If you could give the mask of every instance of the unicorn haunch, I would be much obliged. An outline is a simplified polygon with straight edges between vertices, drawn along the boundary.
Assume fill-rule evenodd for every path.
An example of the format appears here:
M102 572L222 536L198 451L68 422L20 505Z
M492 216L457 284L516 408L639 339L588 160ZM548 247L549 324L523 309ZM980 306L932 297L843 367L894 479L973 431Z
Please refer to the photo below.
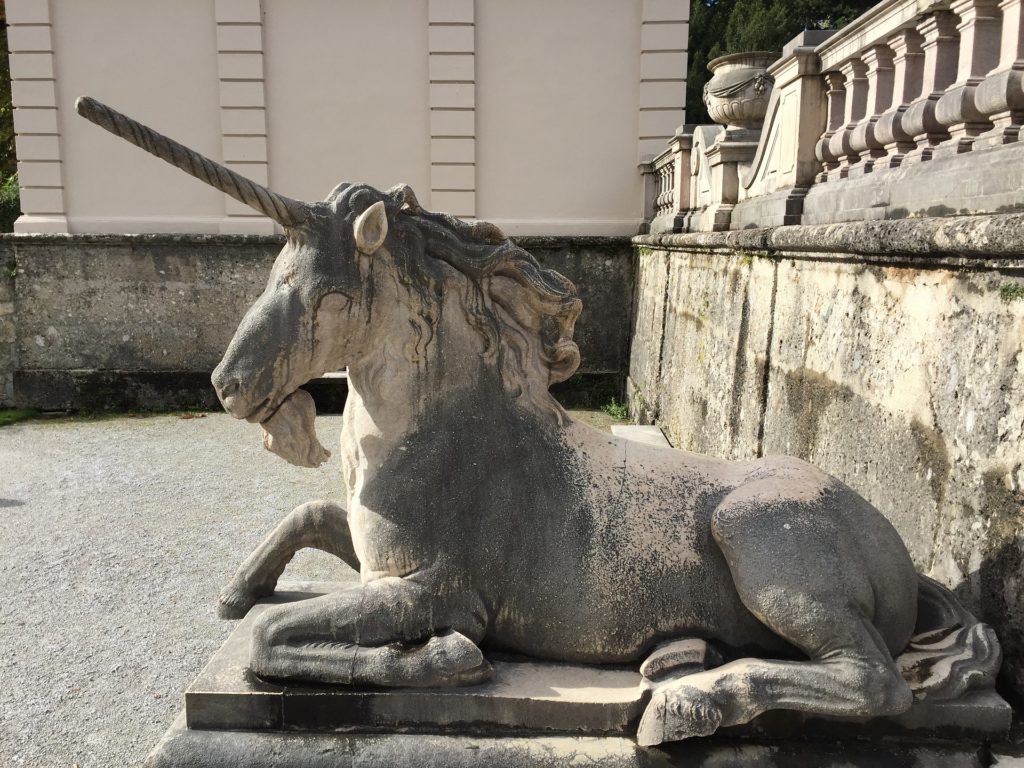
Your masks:
M481 647L571 663L637 663L652 690L637 736L643 745L707 734L779 707L829 715L879 716L904 712L916 698L950 699L973 687L992 687L1001 657L994 633L969 614L949 591L915 572L902 540L882 515L847 486L801 460L784 456L734 462L617 439L572 420L547 391L550 384L571 376L580 358L571 336L581 306L572 283L536 261L489 224L470 224L422 209L408 186L381 192L363 184L341 184L321 203L298 203L259 186L91 100L82 99L80 113L258 209L283 225L288 238L261 297L246 314L212 380L229 414L265 426L267 445L295 463L314 466L326 456L313 434L313 407L301 384L347 365L350 389L340 445L347 506L317 500L296 509L243 564L221 597L221 615L238 618L273 589L287 562L303 546L332 552L361 573L361 585L304 602L268 608L253 627L250 667L261 676L327 683L393 686L446 686L478 683L492 674ZM680 646L714 648L700 657L716 661L697 670Z

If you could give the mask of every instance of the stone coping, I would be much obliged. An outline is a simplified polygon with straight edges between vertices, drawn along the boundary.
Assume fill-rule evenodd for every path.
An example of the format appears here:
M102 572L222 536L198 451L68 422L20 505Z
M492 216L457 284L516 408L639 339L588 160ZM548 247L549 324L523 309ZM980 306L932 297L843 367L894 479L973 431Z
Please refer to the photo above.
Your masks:
M1010 268L1024 268L1024 214L995 214L987 215L867 221L822 225L791 225L769 228L716 232L646 235L633 237L634 246L666 250L747 252L755 255L784 256L795 254L846 254L862 258L866 256L893 257L922 256L959 259L965 262L974 260L997 261Z
M12 244L16 245L57 244L66 245L79 243L115 245L133 244L152 245L213 245L224 246L283 245L287 238L282 234L264 235L244 234L158 233L0 233L0 246ZM514 242L525 248L563 247L569 245L592 248L605 248L628 247L631 240L629 236L569 235L523 235L510 237Z

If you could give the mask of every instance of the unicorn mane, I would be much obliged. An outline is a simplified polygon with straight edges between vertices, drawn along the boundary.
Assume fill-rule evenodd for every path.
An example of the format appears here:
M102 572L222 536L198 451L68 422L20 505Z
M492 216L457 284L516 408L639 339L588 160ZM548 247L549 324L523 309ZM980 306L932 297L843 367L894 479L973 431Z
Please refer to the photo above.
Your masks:
M429 343L438 314L440 274L435 261L445 262L468 280L460 304L471 325L485 340L484 360L498 366L506 390L514 397L524 396L541 409L561 412L547 391L550 385L568 379L580 365L580 351L573 339L575 323L583 307L574 284L556 271L542 267L533 256L505 236L496 226L486 222L466 222L446 214L423 210L411 188L402 184L383 192L362 184L338 186L327 199L339 213L355 216L379 200L385 202L389 223L388 247L398 267L402 279L418 290L426 305L415 321L423 344Z

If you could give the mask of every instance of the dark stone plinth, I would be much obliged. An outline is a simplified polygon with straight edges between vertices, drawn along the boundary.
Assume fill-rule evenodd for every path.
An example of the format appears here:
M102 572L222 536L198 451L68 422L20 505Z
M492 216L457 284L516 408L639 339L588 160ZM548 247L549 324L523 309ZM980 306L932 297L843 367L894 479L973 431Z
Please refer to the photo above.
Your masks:
M297 685L260 680L247 669L252 621L268 604L308 598L324 591L325 585L294 585L252 609L185 693L186 710L150 756L148 766L202 767L248 765L278 768L301 766L528 766L596 765L614 768L621 766L930 766L954 768L989 765L988 744L1006 738L1012 713L1008 705L994 692L976 693L954 703L916 704L910 712L893 719L824 718L795 712L771 711L747 725L721 730L715 737L644 750L632 737L649 696L635 668L596 668L493 657L495 677L485 685L446 689L392 689Z
M770 743L714 738L644 749L626 737L532 736L489 737L429 734L337 734L266 731L216 731L187 729L182 715L147 758L143 768L369 768L669 768L983 768L991 764L987 751L976 746L894 741L822 742L791 741Z

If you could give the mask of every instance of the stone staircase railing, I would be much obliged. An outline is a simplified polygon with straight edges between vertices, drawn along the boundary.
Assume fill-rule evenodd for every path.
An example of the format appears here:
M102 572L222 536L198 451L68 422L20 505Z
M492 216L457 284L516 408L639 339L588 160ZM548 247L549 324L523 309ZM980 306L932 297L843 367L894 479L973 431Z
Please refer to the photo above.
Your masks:
M712 231L787 224L1024 209L1024 142L1019 142L1024 121L1024 0L885 0L840 31L806 31L793 40L765 72L774 83L764 120L745 129L684 126L652 165L658 186L656 210L650 211L651 231Z

